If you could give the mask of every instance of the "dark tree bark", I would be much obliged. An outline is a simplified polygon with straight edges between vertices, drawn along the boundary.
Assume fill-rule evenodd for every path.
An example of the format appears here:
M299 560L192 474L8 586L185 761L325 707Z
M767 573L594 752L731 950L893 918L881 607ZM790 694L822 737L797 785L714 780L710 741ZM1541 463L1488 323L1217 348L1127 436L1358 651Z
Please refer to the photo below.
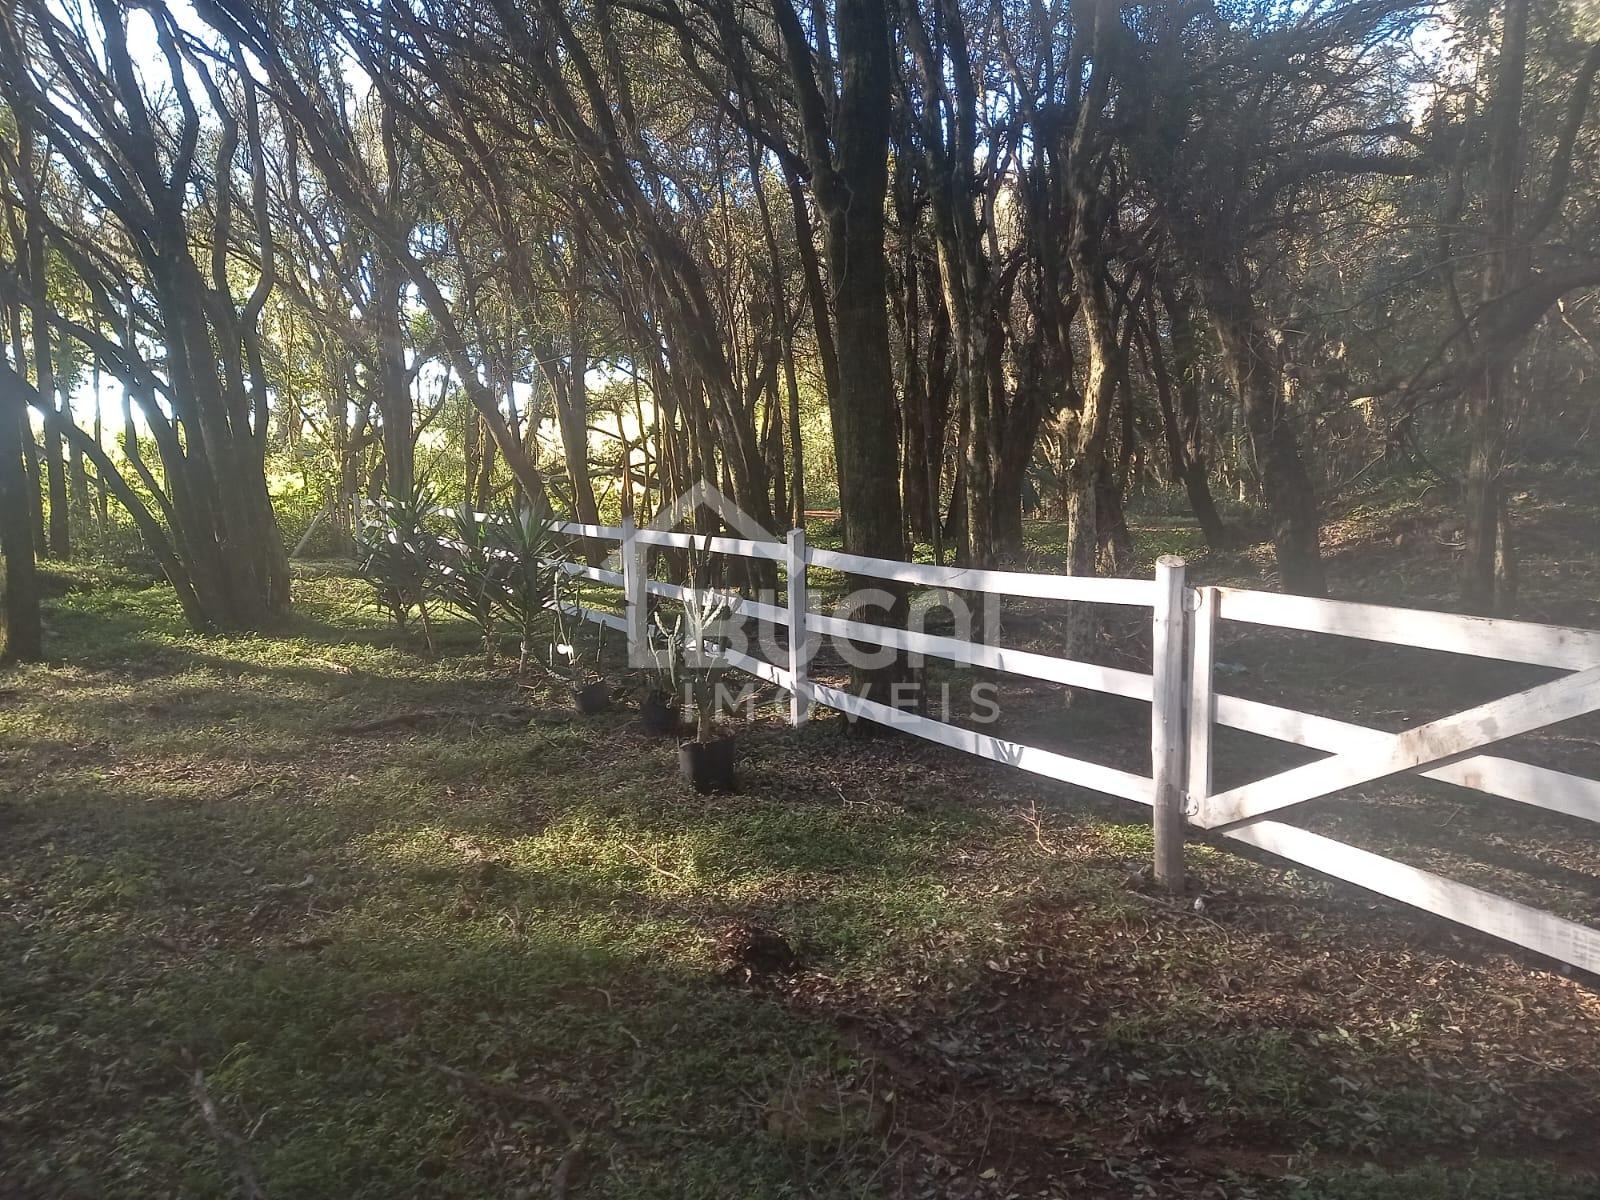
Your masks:
M373 262L372 321L376 368L372 381L372 398L380 419L387 491L393 497L410 498L414 491L415 459L414 407L406 361L406 349L402 318L404 275L380 251Z
M1514 602L1514 551L1505 496L1504 479L1509 438L1507 398L1516 343L1494 345L1467 381L1470 440L1465 485L1465 544L1461 588L1463 602L1471 611L1488 614L1510 609ZM1487 304L1525 282L1530 257L1518 238L1518 194L1522 171L1522 111L1526 76L1529 0L1507 0L1499 50L1498 75L1488 115L1488 175L1484 204L1485 248L1482 295Z
M1208 547L1216 549L1228 546L1228 535L1212 495L1204 449L1204 425L1200 408L1200 356L1194 327L1185 301L1163 282L1158 288L1169 331L1171 364L1150 311L1146 311L1142 339L1161 411L1171 479L1184 487L1193 513Z
M1083 34L1090 63L1088 84L1064 144L1050 147L1059 160L1057 170L1071 219L1066 238L1066 257L1085 334L1086 357L1084 381L1076 408L1064 426L1068 462L1064 474L1067 527L1066 568L1073 575L1095 575L1100 527L1099 508L1120 368L1117 316L1109 291L1110 231L1106 225L1112 208L1105 194L1111 180L1103 130L1116 62L1116 34L1121 28L1117 8L1103 1L1085 9L1089 22ZM1074 641L1087 631L1087 622L1075 622Z
M37 444L32 435L31 424L25 422L19 432L25 481L25 498L35 554L47 545L47 535L44 512L42 483ZM28 354L25 346L20 298L12 297L5 305L14 367L19 376L26 377ZM13 245L21 245L24 239L8 205L5 210L7 225Z
M978 151L978 93L961 6L951 0L939 0L931 33L915 0L900 0L900 22L922 97L920 107L907 98L907 107L916 113L918 137L906 140L921 152L943 291L955 350L957 383L966 424L963 434L968 488L962 558L980 567L994 561L996 545L996 479L1005 431L1005 399L1000 365L1005 336L994 312L1001 302L980 216L986 185L974 167Z
M1200 293L1220 343L1241 408L1271 528L1281 587L1288 592L1316 596L1326 593L1326 577L1320 551L1320 521L1314 489L1302 458L1294 419L1284 403L1282 352L1252 293L1242 253L1226 264L1201 248L1195 262Z
M536 340L535 351L539 355L541 371L552 393L560 438L577 520L589 524L599 524L599 513L590 464L588 394L585 380L589 367L587 336L582 328L577 311L578 297L569 297L572 307L565 354L548 338Z
M0 661L38 661L44 656L39 588L28 491L31 486L23 464L22 447L28 412L20 388L9 386L6 380L16 380L15 373L0 369L0 553L3 557L4 627L0 634Z
M93 325L121 326L120 309L130 308L126 340L118 344L47 303L45 325L97 352L140 402L161 451L170 497L158 501L174 524L171 542L199 599L202 626L257 629L288 602L288 564L266 487L267 388L258 321L275 281L275 243L268 219L266 169L254 85L242 85L243 106L217 82L222 66L199 57L164 9L151 9L160 63L166 68L170 103L153 111L145 88L150 65L135 66L128 48L125 11L110 0L94 0L104 39L91 48L82 30L63 21L51 5L31 2L11 6L0 46L5 61L0 86L9 105L26 112L92 206L124 234L138 280L70 219L57 224L37 196L26 214L81 280L98 315ZM98 448L55 408L50 388L38 389L46 425L93 462ZM39 82L51 71L70 74L83 100L66 111L58 95ZM255 285L242 302L234 295L236 254L250 257L258 267ZM157 370L144 360L135 333L164 347ZM192 88L206 92L208 139ZM240 151L250 167L248 181L238 177ZM196 237L196 223L204 220L207 238ZM194 256L210 248L205 268Z
M894 560L904 556L905 545L899 484L898 437L889 331L885 235L892 65L886 0L839 0L836 11L837 56L841 82L837 104L830 109L819 88L810 45L790 0L777 0L778 21L802 116L814 195L823 216L833 307L839 388L830 404L846 550ZM857 673L856 685L879 702L894 703L893 685L905 676L904 663L898 660L884 670ZM898 589L886 623L904 623L904 591Z
M53 558L66 559L72 556L68 492L60 427L55 417L61 405L55 381L55 358L49 319L47 256L43 222L31 218L26 225L26 275L31 325L35 385L49 407L43 428L43 456L48 498L48 549ZM17 180L24 206L36 212L41 202L39 166L35 161L34 133L25 122L19 124L19 146Z

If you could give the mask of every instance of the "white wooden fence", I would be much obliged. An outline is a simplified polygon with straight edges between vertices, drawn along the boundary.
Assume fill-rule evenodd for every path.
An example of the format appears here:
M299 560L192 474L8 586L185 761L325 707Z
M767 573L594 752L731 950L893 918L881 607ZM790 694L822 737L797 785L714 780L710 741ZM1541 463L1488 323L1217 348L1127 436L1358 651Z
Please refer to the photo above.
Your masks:
M1600 709L1600 632L1225 588L1186 588L1182 559L1162 557L1151 580L1079 577L911 564L808 547L803 529L791 530L785 542L685 534L620 526L561 524L564 534L618 543L620 571L569 561L558 564L566 574L622 589L622 613L566 604L568 613L623 631L633 651L646 642L647 595L683 599L692 590L647 578L646 546L677 547L780 564L787 572L786 606L732 597L733 612L788 629L787 658L781 665L729 648L726 662L789 691L791 721L798 726L817 704L1045 777L1152 806L1157 879L1171 887L1182 886L1184 825L1188 822L1586 970L1600 974L1600 931L1270 818L1272 814L1326 795L1405 773L1415 773L1586 820L1600 821L1600 782L1480 752L1497 742ZM1559 669L1566 673L1544 684L1396 734L1216 692L1213 654L1221 621L1317 632ZM831 636L1150 703L1151 776L1136 774L898 709L813 680L808 673L809 641ZM823 615L808 605L807 570L811 567L938 589L1145 608L1152 612L1152 672L1147 674L1033 652ZM1219 792L1212 785L1213 730L1219 724L1328 753L1314 762Z

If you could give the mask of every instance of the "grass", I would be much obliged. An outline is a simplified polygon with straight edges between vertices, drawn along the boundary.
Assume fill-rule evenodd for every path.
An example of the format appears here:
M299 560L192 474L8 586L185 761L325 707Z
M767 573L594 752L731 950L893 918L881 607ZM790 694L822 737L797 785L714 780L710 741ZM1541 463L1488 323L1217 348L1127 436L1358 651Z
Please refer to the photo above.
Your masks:
M1583 988L1482 946L1429 947L1431 927L1199 846L1190 863L1213 899L1208 915L1128 886L1149 841L1140 817L916 745L845 737L831 719L795 733L769 721L744 730L741 794L696 798L676 781L672 745L644 737L626 711L586 721L484 666L470 630L446 625L437 662L391 641L338 570L302 570L294 619L273 637L200 639L185 632L165 590L107 570L72 568L48 612L51 663L0 675L0 1194L122 1197L247 1195L246 1176L268 1197L1074 1195L1341 1197L1592 1196L1600 1008ZM769 973L739 957L740 931L775 930L799 953L799 974Z

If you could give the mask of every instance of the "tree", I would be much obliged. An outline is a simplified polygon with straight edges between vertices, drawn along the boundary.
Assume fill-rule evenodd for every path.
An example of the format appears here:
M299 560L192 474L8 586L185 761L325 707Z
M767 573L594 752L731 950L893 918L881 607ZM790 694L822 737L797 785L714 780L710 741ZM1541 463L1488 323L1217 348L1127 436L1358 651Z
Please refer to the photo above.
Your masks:
M31 485L23 462L22 439L30 435L25 397L14 368L0 360L0 554L3 558L3 580L4 627L0 632L0 661L38 661L43 654L39 580L37 574L29 492Z
M1467 399L1470 433L1464 494L1465 540L1461 590L1464 603L1474 612L1505 612L1516 599L1516 555L1506 497L1505 476L1513 435L1509 400L1514 363L1532 328L1561 296L1576 289L1600 284L1600 255L1540 271L1534 261L1535 246L1568 202L1573 158L1589 112L1591 94L1600 63L1600 40L1589 46L1573 71L1564 114L1544 174L1542 193L1529 187L1526 168L1529 151L1525 122L1531 0L1505 0L1494 82L1482 133L1487 158L1482 201L1481 306L1464 334L1469 348L1458 370Z
M28 223L68 263L99 319L87 326L54 300L35 314L58 335L77 339L118 375L155 433L168 489L154 493L171 532L173 584L195 600L190 617L201 625L259 629L289 601L288 569L264 477L268 395L258 321L275 281L274 239L267 215L265 143L256 90L233 56L194 46L163 9L150 9L170 103L153 104L144 68L136 68L129 49L127 13L107 0L63 10L41 3L15 3L0 18L0 61L6 66L0 94L51 147L83 195L70 211L54 211L38 189L24 186L18 199ZM82 448L81 431L60 416L49 374L36 363L40 385L33 396L47 423ZM25 175L14 152L6 151L11 178ZM236 293L239 275L254 276L242 301ZM197 102L190 80L197 80L205 99ZM160 347L156 362L146 347Z

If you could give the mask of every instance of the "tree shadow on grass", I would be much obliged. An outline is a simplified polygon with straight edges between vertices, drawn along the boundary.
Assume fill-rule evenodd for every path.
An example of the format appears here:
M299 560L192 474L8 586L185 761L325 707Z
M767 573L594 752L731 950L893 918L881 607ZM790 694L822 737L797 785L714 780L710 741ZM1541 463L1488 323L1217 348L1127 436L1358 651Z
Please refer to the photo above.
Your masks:
M1600 1154L1585 1133L1600 1119L1600 1057L1594 1052L1600 1016L1575 985L1550 985L1499 963L1465 965L1413 947L1406 930L1342 919L1284 924L1208 920L1160 903L1147 919L1106 920L1103 913L1036 906L1017 915L1013 941L963 986L882 1001L860 994L818 993L816 1009L834 1014L858 1052L881 1065L884 1085L900 1096L900 1120L943 1147L968 1177L995 1178L1003 1193L1032 1194L1055 1178L1072 1177L1087 1195L1121 1195L1133 1178L1148 1195L1279 1193L1293 1177L1328 1176L1330 1196L1360 1163L1385 1163L1399 1175L1431 1158L1446 1164L1452 1181L1438 1196L1465 1194L1474 1171L1510 1163L1506 1187L1485 1194L1534 1197L1592 1195Z
M588 1195L610 1187L640 1195L719 1197L737 1179L743 1196L783 1195L797 1171L810 1171L820 1194L854 1194L882 1155L868 1135L834 1139L817 1161L764 1133L761 1103L792 1075L844 1080L849 1072L832 1031L748 993L725 987L663 949L622 940L611 927L558 922L508 929L469 919L407 927L356 913L297 948L279 941L185 953L106 940L100 958L123 961L118 977L81 990L70 981L18 995L11 1020L23 1032L71 1016L61 1039L13 1058L8 1073L26 1084L0 1122L27 1152L7 1169L8 1194L225 1193L243 1155L272 1197L504 1194L550 1181L572 1155L567 1181ZM202 1133L188 1079L199 1067L223 1125L240 1139L215 1144Z

